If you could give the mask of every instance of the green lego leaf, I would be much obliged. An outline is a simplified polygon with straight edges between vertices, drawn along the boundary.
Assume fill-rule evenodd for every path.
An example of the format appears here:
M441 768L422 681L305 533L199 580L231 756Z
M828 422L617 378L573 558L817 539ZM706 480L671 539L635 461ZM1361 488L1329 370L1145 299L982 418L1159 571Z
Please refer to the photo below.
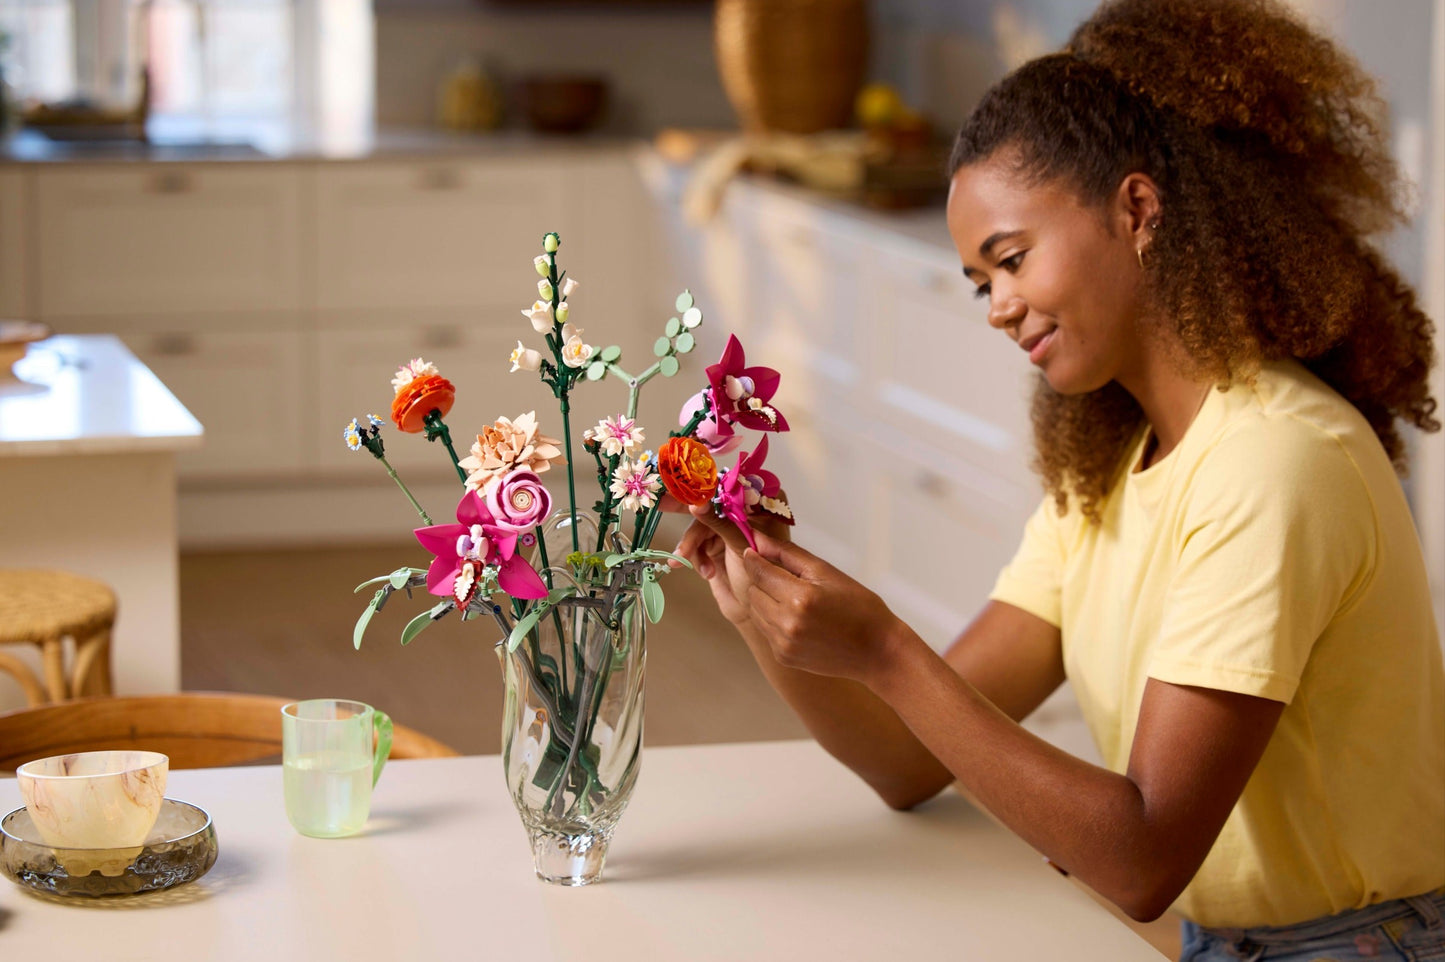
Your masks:
M431 609L416 616L408 622L402 633L400 641L403 646L408 645L418 635L433 623L438 616L452 605L452 601L443 601Z
M507 640L507 649L509 653L515 651L525 637L534 627L543 614L550 608L550 604L545 598L537 602L529 613L518 620Z
M646 576L642 588L642 599L645 612L649 622L655 624L659 622L663 614L665 601L662 589L655 579L655 575L649 571Z
M426 575L426 569L421 569L405 567L396 570L389 576L389 580L392 587L399 590L405 587L414 575Z
M355 650L359 650L363 636L368 625L386 594L384 590L378 589L373 598L357 621L353 633L353 642Z
M426 575L426 569L404 567L396 570L386 575L374 577L363 582L354 589L354 593L359 593L362 589L374 584L389 582L396 589L402 589L413 575Z

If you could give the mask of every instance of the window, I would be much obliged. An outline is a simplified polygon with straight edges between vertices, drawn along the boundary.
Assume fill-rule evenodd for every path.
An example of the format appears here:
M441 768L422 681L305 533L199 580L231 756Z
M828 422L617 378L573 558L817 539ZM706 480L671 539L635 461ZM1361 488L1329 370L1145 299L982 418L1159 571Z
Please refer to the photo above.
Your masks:
M266 132L313 128L335 121L330 115L339 109L371 116L371 14L369 0L0 0L0 29L10 37L5 76L21 99L54 103L79 99L119 109L139 102L142 70L149 68L152 135L225 137L234 134L265 138Z

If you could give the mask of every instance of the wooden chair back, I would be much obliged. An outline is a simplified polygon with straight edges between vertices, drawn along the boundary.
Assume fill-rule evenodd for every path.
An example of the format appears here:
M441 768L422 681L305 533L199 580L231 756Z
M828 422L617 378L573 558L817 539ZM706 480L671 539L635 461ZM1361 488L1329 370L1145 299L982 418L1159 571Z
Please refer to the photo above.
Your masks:
M166 695L88 698L0 713L0 772L12 772L25 762L38 758L95 750L144 749L167 754L172 769L220 767L265 762L280 763L282 748L281 707L291 700L263 695L211 692L195 692ZM391 759L450 757L459 754L444 744L405 726L396 724Z

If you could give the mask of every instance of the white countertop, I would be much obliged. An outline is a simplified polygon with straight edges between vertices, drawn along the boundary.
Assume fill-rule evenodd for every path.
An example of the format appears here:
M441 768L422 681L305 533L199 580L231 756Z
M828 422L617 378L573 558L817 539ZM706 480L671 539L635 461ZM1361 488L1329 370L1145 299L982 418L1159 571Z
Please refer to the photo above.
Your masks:
M122 453L175 450L200 446L204 432L202 426L154 374L113 335L57 336L31 345L29 352L15 367L20 380L0 379L0 457Z
M348 840L301 838L285 820L280 766L171 772L168 793L210 810L218 833L220 857L208 876L170 892L97 903L61 903L0 880L0 940L7 958L274 960L425 960L459 958L558 960L729 960L986 959L1159 960L1161 955L960 796L950 791L910 813L892 812L854 776L810 741L647 749L636 793L614 836L602 882L579 890L547 885L535 879L525 834L506 792L499 756L394 762L383 772L366 832ZM0 779L0 813L21 804L14 781Z
M291 163L373 161L408 159L449 160L497 156L533 157L549 151L601 151L634 150L646 144L646 138L593 132L578 134L545 134L513 129L479 133L460 133L427 128L386 128L363 131L354 136L329 138L316 131L298 133L284 128L237 131L233 136L213 136L197 131L153 132L150 141L53 141L33 130L22 130L8 138L0 138L0 165L62 166L66 165L152 163Z
M950 272L960 271L958 256L947 227L945 208L941 205L895 211L869 208L840 196L783 181L774 177L744 173L732 178L726 189L759 195L791 206L806 217L820 211L839 215L829 221L829 228L855 232L875 244L884 238L902 242L907 253L925 259ZM642 150L635 154L644 178L658 197L676 205L694 175L695 165L672 162L654 150Z

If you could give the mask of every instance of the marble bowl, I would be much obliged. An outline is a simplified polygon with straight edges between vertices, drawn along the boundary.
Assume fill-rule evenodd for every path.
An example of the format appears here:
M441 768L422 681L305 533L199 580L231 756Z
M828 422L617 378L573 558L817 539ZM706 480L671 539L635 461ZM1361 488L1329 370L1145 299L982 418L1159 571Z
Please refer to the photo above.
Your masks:
M17 782L36 830L48 845L62 849L107 849L138 848L145 842L156 821L164 795L168 771L168 756L156 752L127 750L88 752L51 757L29 762L16 769Z

